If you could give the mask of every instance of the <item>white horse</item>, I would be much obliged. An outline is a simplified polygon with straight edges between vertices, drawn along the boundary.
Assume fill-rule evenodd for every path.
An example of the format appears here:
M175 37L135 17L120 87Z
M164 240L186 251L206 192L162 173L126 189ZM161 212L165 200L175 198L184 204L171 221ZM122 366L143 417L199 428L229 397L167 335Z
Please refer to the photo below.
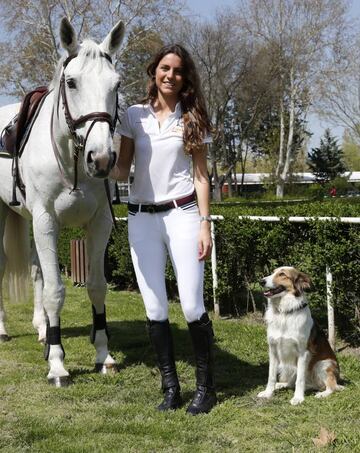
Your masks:
M103 182L117 159L112 147L112 136L117 117L117 92L119 85L119 77L111 62L111 57L118 49L124 37L124 26L122 22L117 23L100 45L88 40L79 45L75 31L67 19L63 19L60 28L61 43L67 54L60 61L50 88L50 92L45 99L19 161L19 174L25 188L25 194L17 189L17 196L20 206L11 206L12 192L11 159L0 158L0 336L4 341L8 338L4 323L5 319L1 289L6 260L17 259L11 269L19 270L26 259L13 253L13 245L25 253L25 228L17 228L32 219L33 233L40 267L33 261L32 273L35 284L35 306L33 324L38 329L40 341L46 335L46 356L49 366L48 381L57 386L67 385L70 380L68 371L64 367L64 351L61 344L60 315L64 302L65 292L58 265L57 240L60 228L65 225L85 227L87 234L87 250L89 258L87 289L93 311L92 341L96 350L96 368L103 373L115 367L115 363L108 350L108 340L105 311L106 282L104 275L104 254L112 226L112 218ZM0 109L0 131L19 110L19 104L14 104ZM78 165L75 171L74 154L78 154ZM77 189L72 191L74 180Z

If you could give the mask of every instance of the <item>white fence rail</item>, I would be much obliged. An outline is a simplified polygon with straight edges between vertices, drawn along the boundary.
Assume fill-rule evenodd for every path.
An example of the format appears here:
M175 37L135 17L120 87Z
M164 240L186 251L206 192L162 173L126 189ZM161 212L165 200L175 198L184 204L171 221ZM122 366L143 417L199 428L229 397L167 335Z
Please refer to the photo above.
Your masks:
M278 222L285 218L287 220L292 223L305 223L313 221L337 221L341 223L354 224L360 224L360 217L303 217L297 216L289 217L267 216L239 216L239 220L248 219L256 221L273 222ZM216 237L216 230L215 225L216 221L223 221L224 217L221 215L211 215L211 234L213 245L211 257L211 261L213 285L213 304L215 317L220 317L220 307L217 295L218 282L217 271ZM328 329L328 336L329 342L333 349L335 349L335 330L334 307L332 288L333 279L330 267L327 263L326 266L326 275L324 276L326 279L327 301ZM115 219L119 221L127 221L127 218L124 217Z
M328 339L331 346L335 351L335 329L334 306L332 287L333 279L330 267L327 263L326 266L326 277L327 304L328 326ZM211 258L213 281L214 307L214 312L216 317L220 317L220 312L219 303L216 295L218 286L216 254L216 238L214 221L224 220L223 216L212 215L211 217L213 221L211 227L211 231L213 243L213 248ZM341 223L356 224L360 224L360 217L306 217L294 216L285 218L292 223L305 223L313 221L337 221ZM239 220L248 219L256 221L273 222L279 222L286 217L270 216L239 216Z

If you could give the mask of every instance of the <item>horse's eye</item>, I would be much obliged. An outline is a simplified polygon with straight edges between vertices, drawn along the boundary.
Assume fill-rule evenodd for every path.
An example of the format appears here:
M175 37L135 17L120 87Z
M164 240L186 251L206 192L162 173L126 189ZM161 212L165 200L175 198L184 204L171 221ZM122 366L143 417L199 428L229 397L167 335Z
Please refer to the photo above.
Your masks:
M67 79L66 81L68 88L72 89L76 89L76 84L74 79Z

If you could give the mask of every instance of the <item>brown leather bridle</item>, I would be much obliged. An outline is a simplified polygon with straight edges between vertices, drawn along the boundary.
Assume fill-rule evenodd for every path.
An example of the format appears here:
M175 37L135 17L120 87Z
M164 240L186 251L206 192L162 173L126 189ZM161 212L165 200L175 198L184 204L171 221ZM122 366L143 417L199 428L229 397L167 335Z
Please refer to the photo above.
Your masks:
M84 152L89 134L96 122L107 122L109 125L111 136L113 136L118 118L118 95L116 95L116 106L114 118L108 112L94 112L84 115L83 115L76 119L73 118L70 111L67 99L65 85L65 70L69 62L73 59L77 57L77 53L68 57L63 64L62 74L60 79L59 92L57 106L57 115L59 118L59 110L60 98L61 98L66 122L74 144L74 183L71 192L77 189L77 166L79 154ZM60 161L60 155L55 140L53 132L53 122L54 110L53 108L51 119L51 137L53 149L62 178L66 186L68 187ZM91 120L92 122L85 136L85 138L77 133L76 128ZM106 58L111 64L112 62L111 58L107 53L102 53L101 56Z

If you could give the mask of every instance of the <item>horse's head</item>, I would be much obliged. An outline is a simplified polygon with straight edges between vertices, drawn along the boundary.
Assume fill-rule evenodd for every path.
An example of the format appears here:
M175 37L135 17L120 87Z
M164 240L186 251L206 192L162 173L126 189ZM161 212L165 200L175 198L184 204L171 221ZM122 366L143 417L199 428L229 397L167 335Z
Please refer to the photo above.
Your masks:
M79 45L74 29L65 17L60 24L60 37L63 48L68 52L68 57L63 64L63 70L60 82L60 91L59 95L62 99L66 123L63 128L73 141L75 154L83 151L84 170L88 176L102 178L107 177L116 160L116 154L113 150L112 137L117 119L119 76L112 65L111 57L118 49L123 39L124 33L124 26L122 22L118 22L100 45L88 40Z

